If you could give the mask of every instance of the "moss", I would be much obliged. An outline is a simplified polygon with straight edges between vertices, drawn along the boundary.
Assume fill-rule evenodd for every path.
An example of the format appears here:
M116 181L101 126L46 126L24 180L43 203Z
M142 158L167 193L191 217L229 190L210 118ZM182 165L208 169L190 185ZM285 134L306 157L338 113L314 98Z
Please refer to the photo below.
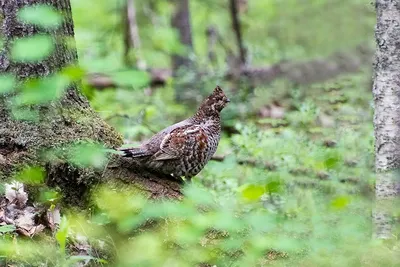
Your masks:
M170 182L150 181L140 175L141 170L121 170L117 168L105 174L106 170L98 170L73 166L61 158L54 161L44 160L39 152L51 148L62 147L72 142L90 139L103 144L110 148L116 148L122 144L122 137L110 126L102 120L90 106L87 100L81 93L77 84L72 84L65 92L63 97L45 105L24 107L39 114L35 121L29 121L14 120L9 108L13 95L0 95L0 167L2 171L1 178L6 180L23 165L36 165L45 167L47 172L47 184L61 189L67 202L82 206L86 201L86 197L91 187L96 184L102 183L106 177L113 177L118 178L122 176L145 185L146 190L155 195L165 195L178 196L180 192L176 185ZM39 78L53 74L65 67L77 63L77 54L75 48L59 41L55 46L54 53L39 63L17 62L11 61L7 57L9 51L5 51L4 56L0 57L0 73L6 72L15 74L20 81L30 78ZM19 9L33 2L29 0L20 1L6 1L2 10L6 19L1 31L6 38L7 43L17 37L30 36L42 32L39 28L29 24L19 22L16 15ZM54 1L54 7L63 12L65 20L61 27L54 31L46 32L56 38L60 36L74 39L72 15L69 1L65 0Z
M52 186L59 186L64 193L68 202L79 205L80 199L84 199L88 188L93 185L101 182L101 172L87 168L77 168L68 164L64 161L51 163L42 160L40 156L40 152L49 148L61 147L64 145L81 140L93 140L97 142L103 143L106 147L115 148L122 144L122 140L121 135L114 131L114 129L107 124L92 110L85 99L80 102L68 98L68 93L63 100L45 107L38 107L40 114L40 120L37 122L32 122L13 120L9 111L5 108L0 109L0 153L5 160L0 162L3 178L10 177L24 165L39 165L45 167L48 174L48 184ZM75 95L80 93L74 92ZM4 98L1 102L5 102Z

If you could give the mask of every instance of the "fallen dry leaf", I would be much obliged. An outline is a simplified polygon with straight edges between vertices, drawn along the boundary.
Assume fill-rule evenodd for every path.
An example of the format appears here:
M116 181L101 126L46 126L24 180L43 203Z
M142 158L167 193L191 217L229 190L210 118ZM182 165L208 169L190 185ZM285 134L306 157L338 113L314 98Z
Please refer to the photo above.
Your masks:
M21 206L25 205L28 199L28 195L27 194L24 190L24 186L21 182L14 181L13 182L5 184L5 196L7 200L11 203L15 203Z

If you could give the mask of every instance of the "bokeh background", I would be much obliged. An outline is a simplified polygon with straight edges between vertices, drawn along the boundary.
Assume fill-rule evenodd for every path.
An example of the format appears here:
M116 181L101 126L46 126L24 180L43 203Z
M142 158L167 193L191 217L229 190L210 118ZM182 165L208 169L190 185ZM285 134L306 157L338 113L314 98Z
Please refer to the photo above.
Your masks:
M372 231L371 212L373 207L374 181L372 106L372 68L375 42L374 37L375 13L373 4L365 0L178 0L174 1L156 0L71 0L79 62L84 74L81 89L100 116L122 134L127 144L137 144L167 126L191 116L200 102L218 83L232 101L222 113L223 133L217 153L192 183L184 187L185 197L181 202L167 201L151 202L140 196L136 188L119 188L99 187L93 194L93 206L87 213L71 209L62 220L55 239L34 240L36 248L28 242L25 247L30 254L20 259L9 251L13 260L27 265L47 262L48 266L79 262L82 266L169 266L399 266L398 249L388 249L385 245L371 241ZM44 253L43 246L55 254ZM181 40L181 33L189 34Z

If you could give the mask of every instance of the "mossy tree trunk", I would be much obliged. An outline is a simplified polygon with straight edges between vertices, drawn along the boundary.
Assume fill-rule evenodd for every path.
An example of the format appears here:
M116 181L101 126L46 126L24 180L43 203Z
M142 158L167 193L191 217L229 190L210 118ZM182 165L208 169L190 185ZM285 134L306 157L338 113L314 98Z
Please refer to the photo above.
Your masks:
M91 108L86 98L80 93L78 84L71 84L61 98L46 105L39 105L27 107L38 112L39 120L33 121L15 120L12 115L10 104L13 94L0 95L0 177L4 179L8 178L22 167L28 165L39 165L46 168L47 177L46 183L51 186L55 186L61 189L66 201L71 204L82 205L86 202L89 190L92 186L113 179L121 179L133 184L152 197L158 197L163 196L176 198L181 196L179 183L163 178L140 169L134 163L115 156L111 158L107 168L100 170L89 168L81 168L71 165L67 161L47 162L41 158L39 152L49 148L60 147L72 142L89 140L102 143L109 148L116 148L122 144L122 138L115 130L104 122ZM4 41L4 46L0 52L0 73L13 73L20 82L33 78L44 77L57 72L67 66L77 64L77 52L73 42L74 30L70 4L69 0L20 0L16 1L0 1L1 23L1 37ZM22 37L32 36L39 33L50 34L55 44L55 49L51 56L38 63L21 63L13 62L10 56L10 50L13 40ZM22 7L36 4L43 4L51 6L58 10L64 17L64 21L60 27L55 30L42 30L35 26L25 24L18 21L16 15Z

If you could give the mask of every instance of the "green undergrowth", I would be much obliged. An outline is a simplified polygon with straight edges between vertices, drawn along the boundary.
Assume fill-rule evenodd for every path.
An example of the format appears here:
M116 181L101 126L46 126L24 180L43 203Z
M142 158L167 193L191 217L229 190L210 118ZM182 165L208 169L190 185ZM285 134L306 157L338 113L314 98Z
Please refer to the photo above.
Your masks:
M40 248L45 244L41 237L34 238L37 249L24 256L9 249L10 260L19 257L41 261L46 258L50 265L64 265L74 261L86 261L95 266L214 266L398 266L398 242L382 243L374 241L371 215L373 208L373 139L371 99L366 72L342 77L332 81L299 89L278 81L265 88L256 88L247 98L250 108L240 109L240 103L233 101L224 112L224 119L236 130L232 133L225 132L216 155L225 157L223 161L211 161L184 191L185 196L182 201L149 201L127 186L114 188L100 187L92 194L93 206L89 212L64 212L61 230L57 233L55 250L51 256L43 254ZM156 89L151 96L144 96L141 91L108 90L95 93L91 103L108 122L121 131L130 142L144 140L154 132L191 114L195 108L175 103L172 87ZM283 110L278 117L261 116L260 110L264 107L277 109L277 105ZM272 93L279 88L279 94Z
M223 112L223 121L235 130L225 130L216 155L225 157L222 161L211 161L190 185L185 186L183 201L148 200L126 185L113 188L103 186L93 191L91 209L86 211L63 210L59 228L54 235L47 230L28 240L18 237L12 229L2 228L0 253L4 258L4 263L17 263L21 266L70 266L78 262L85 262L92 266L348 266L395 266L400 263L396 255L398 242L378 243L371 239L373 232L371 217L373 206L373 139L371 99L364 72L354 75L342 77L327 83L298 88L279 82L252 91L246 99L248 109L241 109L241 102L233 100L230 106ZM91 103L102 117L122 133L130 142L143 140L156 131L188 116L194 111L194 107L175 103L172 87L157 88L150 97L139 91L109 90L95 92ZM280 108L279 116L260 112L264 108L276 110ZM279 94L272 93L279 89Z

